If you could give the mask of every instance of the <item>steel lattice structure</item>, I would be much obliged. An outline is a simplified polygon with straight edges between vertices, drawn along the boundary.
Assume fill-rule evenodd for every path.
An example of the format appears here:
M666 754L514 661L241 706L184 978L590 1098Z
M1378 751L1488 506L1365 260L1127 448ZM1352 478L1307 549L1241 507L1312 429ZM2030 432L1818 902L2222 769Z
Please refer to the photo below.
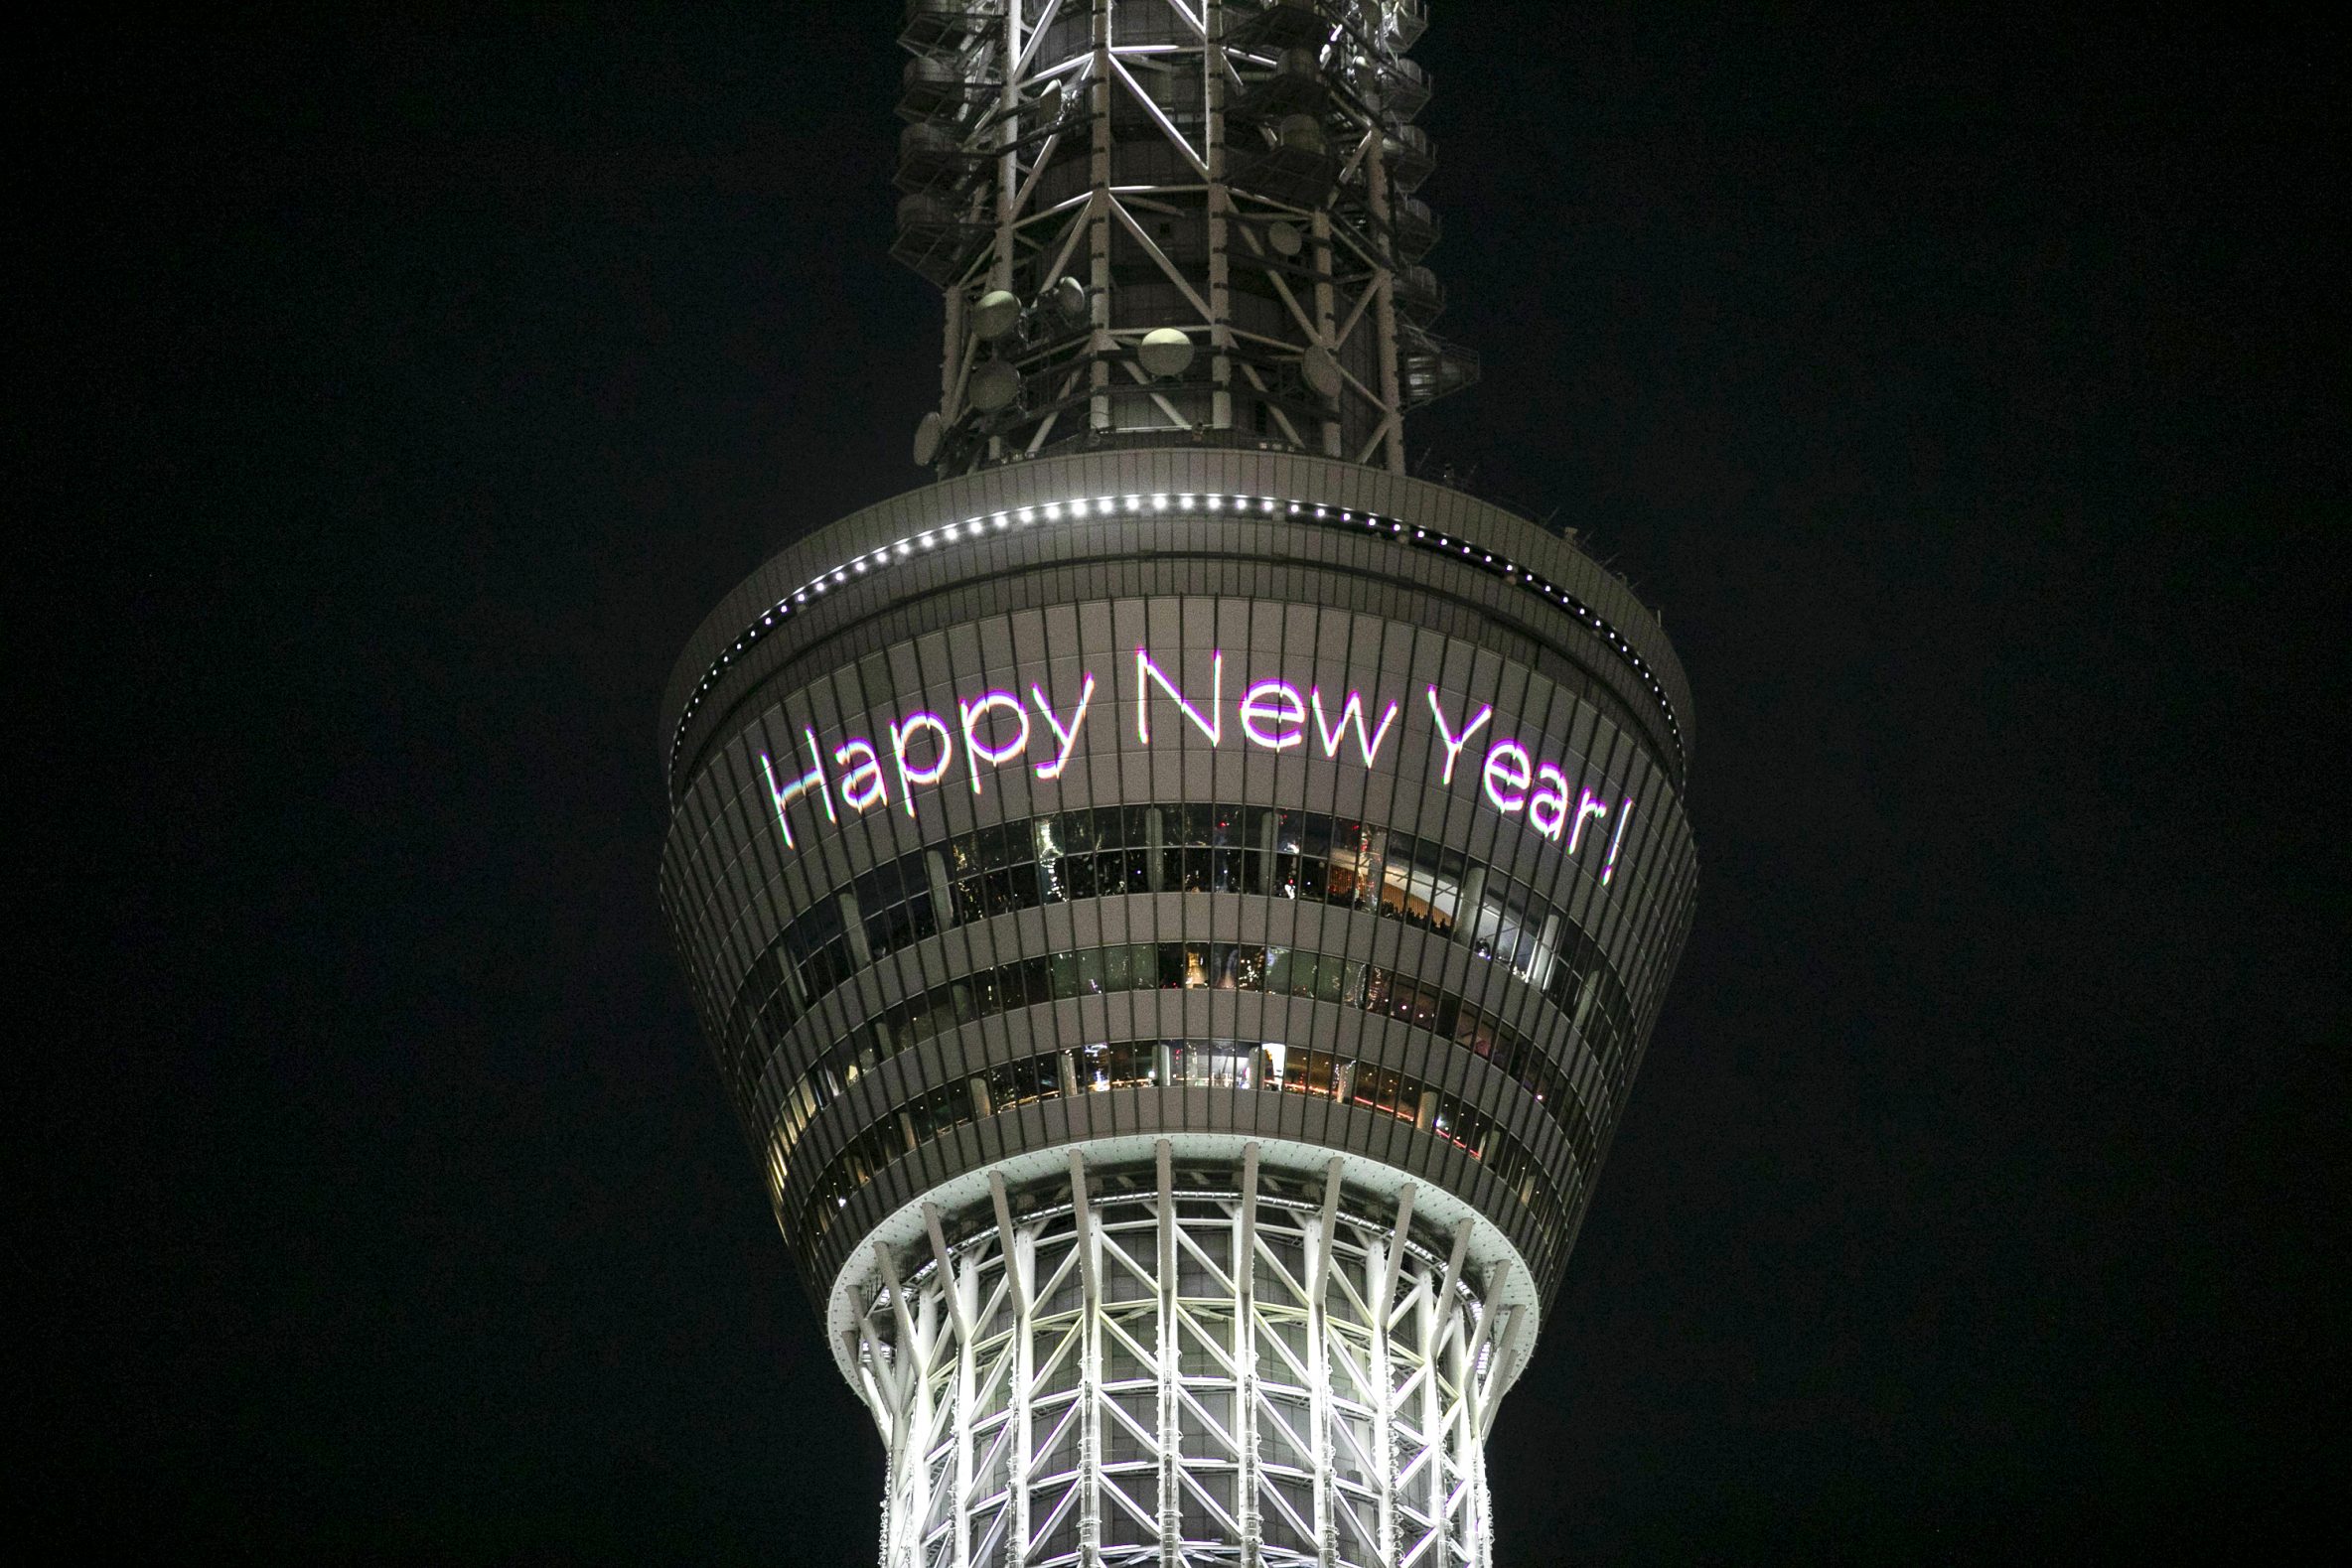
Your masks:
M1696 856L1684 801L1695 729L1687 679L1655 614L1564 535L1401 471L1404 412L1475 377L1477 360L1428 332L1444 296L1421 261L1437 225L1414 192L1434 161L1415 123L1430 83L1404 53L1424 23L1420 0L911 0L896 255L945 291L944 378L914 447L937 481L799 538L734 590L688 641L662 704L659 750L672 809L660 890L706 1035L842 1375L868 1405L888 1451L882 1567L1451 1568L1494 1558L1483 1443L1555 1295L1691 919Z
M1429 96L1427 76L1402 53L1423 26L1421 0L1292 0L1263 6L1212 0L921 0L909 7L897 257L947 291L939 461L943 474L1089 441L1182 438L1259 441L1403 471L1403 412L1477 378L1477 358L1428 331L1445 299L1421 258L1439 237L1435 216L1412 193L1435 163L1427 136L1411 122ZM1208 353L1156 375L1136 351L1150 332L1180 332Z
M1343 1159L1328 1159L1320 1182L1261 1183L1258 1145L1182 1170L1170 1139L1157 1140L1154 1168L1105 1178L1073 1151L1066 1180L1017 1200L991 1171L989 1223L951 1243L938 1205L923 1206L930 1257L903 1283L887 1261L855 1331L860 1377L892 1451L883 1563L899 1566L1220 1563L1385 1565L1486 1562L1483 1443L1524 1309L1490 1312L1464 1271L1473 1225L1462 1217L1442 1253L1412 1236L1413 1188L1376 1212L1343 1187Z

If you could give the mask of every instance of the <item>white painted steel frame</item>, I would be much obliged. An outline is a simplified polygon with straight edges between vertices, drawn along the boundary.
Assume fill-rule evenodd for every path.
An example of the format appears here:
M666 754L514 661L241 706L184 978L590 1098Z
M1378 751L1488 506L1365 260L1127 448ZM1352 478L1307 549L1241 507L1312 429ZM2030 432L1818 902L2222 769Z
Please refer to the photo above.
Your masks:
M890 1452L881 1568L1042 1568L1228 1563L1250 1568L1403 1568L1490 1564L1493 1551L1482 1446L1525 1308L1490 1308L1506 1280L1469 1278L1470 1220L1460 1221L1443 1251L1412 1238L1413 1188L1388 1200L1342 1185L1343 1161L1331 1159L1312 1199L1261 1190L1257 1145L1213 1175L1175 1165L1169 1139L1157 1140L1152 1177L1105 1187L1073 1149L1065 1181L1012 1193L994 1173L980 1211L952 1216L924 1206L925 1246L908 1261L877 1253L877 1282L849 1339L862 1389Z

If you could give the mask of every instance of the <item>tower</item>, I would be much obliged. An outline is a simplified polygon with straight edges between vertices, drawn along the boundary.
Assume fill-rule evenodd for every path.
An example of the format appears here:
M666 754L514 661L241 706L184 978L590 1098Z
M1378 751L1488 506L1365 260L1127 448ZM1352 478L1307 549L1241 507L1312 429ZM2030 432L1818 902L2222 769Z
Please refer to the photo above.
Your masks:
M1420 0L911 0L896 255L945 291L943 382L914 442L936 481L821 528L761 565L694 634L663 697L660 743L672 808L660 889L705 1030L841 1372L870 1408L889 1452L881 1545L884 1568L1127 1564L1393 1565L1491 1561L1483 1447L1496 1407L1532 1352L1690 923L1696 861L1684 809L1691 719L1683 673L1655 616L1567 537L1402 471L1405 412L1476 378L1477 360L1429 331L1443 295L1422 261L1438 225L1413 193L1434 160L1414 121L1430 83L1405 54L1424 22Z

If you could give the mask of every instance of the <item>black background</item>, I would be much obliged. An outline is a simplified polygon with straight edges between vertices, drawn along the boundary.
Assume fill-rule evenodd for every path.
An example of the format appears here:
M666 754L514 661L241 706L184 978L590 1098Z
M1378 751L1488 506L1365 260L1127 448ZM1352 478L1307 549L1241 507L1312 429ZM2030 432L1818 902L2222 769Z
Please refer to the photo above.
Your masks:
M1611 7L1440 1L1426 42L1450 335L1485 353L1485 383L1414 420L1413 455L1579 529L1663 610L1695 687L1700 917L1552 1321L1491 1444L1503 1563L2156 1557L2283 1540L2345 1481L2345 465L2340 37L2196 11ZM880 1445L824 1354L703 1054L655 908L658 689L690 628L733 582L798 533L914 483L908 436L936 384L936 296L889 261L896 6L782 5L652 17L619 7L395 27L332 14L19 41L16 250L35 279L14 291L20 1134L16 1475L30 1539L188 1557L871 1562Z

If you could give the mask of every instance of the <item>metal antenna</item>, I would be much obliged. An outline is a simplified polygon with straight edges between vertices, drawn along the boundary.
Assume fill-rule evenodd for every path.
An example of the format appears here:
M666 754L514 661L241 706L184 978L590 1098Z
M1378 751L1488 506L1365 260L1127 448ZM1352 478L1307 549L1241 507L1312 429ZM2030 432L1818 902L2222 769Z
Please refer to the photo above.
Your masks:
M910 0L901 40L907 49L895 257L941 287L947 299L940 404L916 444L917 460L947 476L1075 446L1205 442L1310 453L1404 472L1403 413L1477 380L1478 357L1428 331L1446 301L1422 259L1439 237L1437 218L1413 193L1435 164L1428 136L1411 122L1430 97L1428 75L1404 54L1426 25L1425 0Z

